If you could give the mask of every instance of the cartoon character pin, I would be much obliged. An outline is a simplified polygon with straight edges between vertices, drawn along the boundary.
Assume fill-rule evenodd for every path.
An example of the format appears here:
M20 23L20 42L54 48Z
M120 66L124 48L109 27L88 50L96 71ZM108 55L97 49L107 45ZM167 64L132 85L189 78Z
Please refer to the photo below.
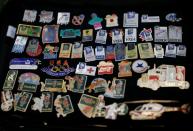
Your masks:
M98 17L96 13L92 13L91 16L91 18L93 19L89 20L88 24L91 25L93 25L95 30L103 29L102 28L102 24L100 23L104 20L102 18Z
M2 111L6 111L4 112L10 111L13 107L13 101L14 103L12 92L9 90L5 90L7 91L1 91L1 107Z
M78 15L80 16L73 16L72 20L72 24L77 26L78 25L82 25L83 21L84 21L85 15L83 14Z
M127 61L122 61L118 64L119 66L119 70L118 77L123 77L132 76L131 67L131 62Z
M59 47L57 46L52 46L48 44L47 44L44 49L43 53L44 55L44 59L57 59L57 55L59 50Z

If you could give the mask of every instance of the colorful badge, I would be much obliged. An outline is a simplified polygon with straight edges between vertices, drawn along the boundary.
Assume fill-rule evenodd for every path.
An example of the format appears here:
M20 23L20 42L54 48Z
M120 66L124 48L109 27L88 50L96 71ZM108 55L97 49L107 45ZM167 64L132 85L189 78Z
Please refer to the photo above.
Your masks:
M137 42L137 29L135 28L126 28L125 31L125 42Z
M96 43L102 44L106 44L107 36L107 31L105 30L100 30L98 31L97 32L95 42Z
M96 67L94 66L89 66L85 64L87 63L81 62L80 61L76 68L76 72L74 73L79 74L83 74L93 76L95 76L96 71Z
M105 117L106 113L105 103L104 96L105 95L98 95L98 99L99 101L97 106L96 107L94 114L92 116L93 118L98 117Z
M102 28L102 24L100 23L104 20L102 18L98 17L96 13L92 13L91 16L91 20L89 20L88 24L91 25L93 25L95 30L103 29Z
M165 54L165 58L166 57L176 58L176 46L177 45L173 44L168 43L166 46Z
M59 58L70 58L71 51L72 45L71 43L62 43L60 49Z
M70 13L68 12L58 12L57 23L57 24L64 25L62 24L67 25L70 21Z
M42 11L41 12L39 16L40 17L39 22L44 23L49 23L54 19L53 16L53 11L44 11L46 10Z
M26 49L27 56L28 55L32 57L39 56L41 54L42 50L42 48L40 44L38 39L34 38L33 38L29 40L28 45Z
M28 36L35 37L40 37L42 28L41 26L28 25L24 24L19 24L17 30L17 34L20 35Z
M118 63L119 67L118 66L119 70L118 77L125 77L132 76L131 67L131 62L127 61L120 61L122 62Z
M105 60L105 50L103 46L96 46L95 50L95 54L96 60Z
M142 41L153 41L152 33L152 29L151 28L147 29L145 28L140 32L139 37Z
M126 51L125 59L137 59L138 58L138 54L137 47L135 44L136 43L128 43L125 49L126 49L125 53Z
M123 44L116 44L115 47L114 52L115 50L115 61L120 61L125 59L125 52L126 54L125 49L125 45Z
M111 31L112 35L112 44L123 43L123 31L120 29L114 29Z
M72 51L71 58L82 58L83 50L83 44L80 42L74 42L74 44L72 46Z
M72 24L75 25L81 25L83 23L85 16L84 14L80 14L79 16L73 16L72 20Z
M154 44L154 54L156 57L157 58L163 58L164 56L164 50L161 44Z
M132 70L137 73L144 73L149 67L146 61L142 60L137 60L133 62L132 66Z
M11 52L16 53L23 53L25 49L26 44L28 39L28 37L18 36L17 36L15 41Z
M145 14L141 16L141 23L151 23L160 22L160 17L158 16L149 16L146 14Z
M152 45L151 43L138 43L138 48L140 56L141 59L152 58L154 58L154 54L153 50Z
M124 16L123 21L123 27L138 27L138 21L139 17L138 19L139 15L139 14L135 12L131 11L133 12L129 12L125 13L124 14L123 18Z
M174 22L178 22L182 20L182 18L177 18L177 14L175 13L170 13L168 14L167 14L165 18L167 21Z
M169 42L182 42L182 27L180 26L174 26L170 25L168 28L169 36L168 35L169 39Z
M13 103L14 101L12 93L10 90L5 90L7 91L1 91L1 110L6 112L11 110L13 107Z
M114 74L113 73L114 64L110 61L104 62L106 61L100 61L98 65L97 64L98 70L98 75L110 74Z
M15 84L16 78L17 80L18 70L9 70L5 79L3 87L3 90L13 90Z
M86 46L88 47L84 47L84 52L85 62L95 61L97 59L95 58L94 49L91 47L93 46Z
M106 27L113 27L118 26L118 16L115 14L111 14L113 15L106 15L105 19L106 21Z
M60 31L60 37L65 38L74 38L82 36L81 35L81 30L79 29L63 29L61 30Z
M59 29L59 25L46 25L43 27L42 34L42 43L58 43L59 42L58 33Z
M177 48L177 55L180 56L186 56L186 50L187 50L185 45L178 45Z
M106 58L107 60L111 60L115 59L114 45L109 45L107 46L106 47Z
M37 14L37 11L35 10L26 10L24 11L23 20L25 22L35 22Z
M48 44L47 44L44 49L43 53L44 55L44 59L57 59L57 55L59 50L59 47L57 46L52 46Z
M85 29L84 31L83 29L82 42L86 42L94 40L93 39L93 29Z
M155 26L154 29L154 42L168 42L168 32L167 27L161 26L162 27L158 26Z

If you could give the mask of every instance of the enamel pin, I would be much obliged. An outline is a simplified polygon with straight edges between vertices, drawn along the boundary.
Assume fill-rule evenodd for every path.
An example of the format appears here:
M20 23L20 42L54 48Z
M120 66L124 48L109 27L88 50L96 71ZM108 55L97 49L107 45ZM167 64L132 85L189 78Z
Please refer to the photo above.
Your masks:
M80 42L74 42L73 46L72 44L72 49L71 58L75 58L73 59L78 58L82 58L83 50L83 44Z
M166 45L165 56L166 57L176 58L176 50L177 52L176 45L174 44L169 43Z
M170 13L168 14L167 14L165 18L167 21L174 22L178 22L182 20L182 18L177 18L177 14L175 13Z
M103 46L96 46L95 50L95 54L96 60L105 60L105 50Z
M168 35L169 39L169 42L182 42L182 27L180 26L174 26L170 25L168 28L169 36Z
M97 64L98 70L98 75L110 74L114 74L113 73L114 64L110 61L104 62L106 61L100 61L98 65Z
M94 112L92 116L93 118L98 117L105 117L106 115L106 111L105 104L104 95L98 95L98 103Z
M95 76L96 71L96 67L94 66L89 66L85 64L87 63L81 62L80 61L76 68L76 72L74 73L78 74L82 74L91 76Z
M14 39L15 37L16 32L16 28L14 26L10 25L9 24L6 34L6 36L11 38Z
M63 29L61 30L60 31L60 37L65 38L74 38L82 36L81 35L81 30L79 29Z
M55 109L57 113L57 117L59 118L61 116L65 117L69 114L74 112L74 109L72 104L71 99L69 95L65 95L65 96L58 95L55 100L54 103Z
M154 29L154 42L168 42L168 32L167 27L163 26L155 26Z
M44 23L49 23L54 19L53 16L53 11L47 11L43 10L43 12L42 10L39 16L40 17L39 22Z
M147 14L143 14L141 17L141 23L153 23L160 22L160 17L158 16L148 16Z
M9 90L5 90L7 91L1 91L1 110L6 112L9 111L13 108L13 101L14 103L12 92Z
M152 45L151 43L138 43L138 47L139 53L141 59L154 58L154 54L153 50Z
M186 56L186 50L187 50L185 45L178 45L177 48L177 55L180 56Z
M15 41L11 52L16 53L23 53L25 49L26 43L27 43L28 37L21 36L17 36Z
M93 39L93 29L85 29L84 31L83 29L82 42L86 42L94 40Z
M125 45L123 44L116 44L114 49L115 55L115 61L118 61L125 60L125 54L126 56L125 52L126 54L125 49Z
M27 56L28 55L32 57L39 56L41 54L42 50L42 48L40 44L38 39L34 38L33 38L29 40L28 45L26 49Z
M142 41L153 41L152 33L152 29L151 28L147 29L145 28L140 32L139 37Z
M3 86L3 90L13 90L15 84L16 78L17 80L18 70L9 70L5 79L4 85Z
M135 28L126 28L125 31L125 42L137 42L137 29Z
M139 14L135 12L131 11L133 12L130 12L124 13L123 18L123 27L138 27L138 21L139 17L138 19L139 15Z
M114 29L111 31L112 35L112 44L123 43L123 31L120 29Z
M95 38L95 43L104 44L106 44L107 36L107 31L105 30L99 30L98 32L97 30L96 40Z
M43 27L42 34L42 43L58 43L59 42L58 33L59 29L59 25L46 25Z
M70 21L70 13L68 12L58 12L57 23L57 24L64 25L62 24L67 25Z
M124 52L126 52L125 59L137 59L138 57L137 45L134 44L136 43L128 43L126 47L125 46L126 51Z
M134 61L132 65L132 70L137 73L144 73L149 67L146 61L142 60L139 59L139 60Z
M84 47L84 54L85 62L95 61L96 60L94 50L92 46L86 46L88 47Z
M106 15L105 19L106 21L106 27L113 27L118 26L118 16L115 14L111 14L113 15Z
M28 25L24 24L19 24L17 30L17 34L20 35L28 36L35 37L40 37L42 28L41 26Z
M45 91L54 92L63 92L63 93L67 92L66 87L66 82L62 79L45 79L45 83L41 82L41 92Z
M78 15L80 16L73 16L72 20L72 24L77 26L78 25L82 25L83 21L84 21L85 15L83 14Z
M71 51L72 45L71 43L62 43L60 49L59 58L70 58Z
M24 11L23 20L25 22L35 22L37 14L37 11L35 10L26 10Z
M156 57L157 58L163 58L164 56L164 50L161 44L154 44L154 54Z
M120 61L122 62L118 63L119 67L119 70L118 77L125 77L132 76L131 67L131 62L127 61Z
M88 24L91 25L93 25L95 30L103 29L102 28L102 24L100 23L104 20L102 18L98 17L96 13L92 13L91 16L91 20L89 20Z
M55 63L54 60L51 60L50 63L50 65L46 67L43 67L41 70L45 73L51 76L59 77L68 75L69 74L75 71L75 69L69 66L68 62L67 61L66 59L63 63L63 65L61 61L62 60L57 60L56 64L53 63Z
M57 46L52 46L48 44L47 44L44 49L43 53L44 55L44 59L57 59L57 55L59 50L59 47Z
M106 58L107 60L111 60L115 59L114 45L110 45L106 46L106 53L105 51L106 55Z

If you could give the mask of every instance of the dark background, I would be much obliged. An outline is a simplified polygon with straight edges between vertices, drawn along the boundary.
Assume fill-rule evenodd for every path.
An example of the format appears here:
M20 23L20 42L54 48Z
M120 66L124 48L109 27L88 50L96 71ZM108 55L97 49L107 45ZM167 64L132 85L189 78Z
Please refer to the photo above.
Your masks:
M192 103L192 95L193 97L192 88L192 63L191 59L193 50L192 41L193 37L191 16L189 8L185 8L189 3L184 1L168 0L127 0L129 1L123 0L100 0L96 1L86 0L69 0L71 1L61 0L11 0L2 9L0 16L1 21L0 28L0 86L2 87L7 73L10 59L18 57L28 57L25 52L18 54L10 53L15 40L5 37L8 25L12 25L17 27L17 25L26 22L22 22L23 14L25 9L33 9L37 10L39 15L41 10L47 10L54 11L54 20L49 24L56 24L57 18L57 12L62 11L71 12L71 17L74 15L85 14L86 18L83 25L74 27L71 23L66 26L60 26L60 29L69 28L79 28L83 29L86 28L94 28L86 23L90 18L90 14L94 12L103 18L108 14L114 13L118 15L120 28L122 28L123 13L129 11L135 11L139 13L139 22L140 21L141 14L156 15L160 15L161 23L143 24L139 23L138 34L144 27L148 28L152 28L156 25L164 26L175 25L183 26L183 42L187 47L187 57L168 58L160 59L147 59L148 64L152 67L155 62L157 65L166 64L183 65L186 67L187 75L186 79L190 82L191 85L189 90L181 90L177 88L166 88L168 89L161 88L155 92L149 89L140 89L136 84L137 80L140 76L140 74L133 73L133 77L127 78L127 85L124 100L116 100L105 98L106 102L106 105L113 103L114 101L121 102L129 100L158 99L180 100L180 103L174 104L163 104L166 105L170 105L179 106L184 103ZM0 130L8 130L13 128L24 129L22 130L29 129L63 129L74 130L83 129L88 130L92 129L97 130L103 129L118 130L142 128L173 128L177 129L182 128L193 128L192 118L192 111L188 114L185 115L181 113L164 113L164 115L156 120L144 121L132 121L129 115L123 116L118 116L117 120L106 120L103 118L95 118L89 119L82 115L78 108L77 104L81 95L82 94L67 92L71 97L72 102L75 109L74 113L68 115L64 118L57 118L55 110L51 113L40 113L37 111L33 111L30 109L32 102L30 104L26 113L10 111L11 112L4 112L0 111ZM165 21L165 15L171 12L177 13L179 17L182 17L183 21L178 23L173 23ZM54 78L47 75L40 71L41 67L48 65L48 61L44 61L38 70L32 72L36 73L41 76L41 82L46 78ZM70 39L60 39L60 43L78 41L82 38ZM75 67L79 60L73 60L74 61L69 60L69 64ZM31 24L38 25L46 25L39 22L39 17L37 16L36 22ZM94 78L95 77L88 77L87 87ZM140 104L129 105L129 109L133 109ZM116 61L114 76L117 77L117 63ZM98 61L89 63L88 65L97 65ZM107 76L103 77L112 81L112 76ZM13 92L17 92L17 81ZM26 71L19 70L18 76ZM39 90L33 96L40 96ZM103 20L102 24L105 30L105 20ZM36 57L41 60L43 55ZM165 49L166 43L161 43ZM111 40L108 36L108 44ZM87 42L84 46L90 45ZM103 127L98 127L98 125L105 126ZM138 43L142 41L138 39ZM85 61L82 58L80 61ZM58 95L55 92L55 97ZM92 95L97 96L97 94L93 94Z

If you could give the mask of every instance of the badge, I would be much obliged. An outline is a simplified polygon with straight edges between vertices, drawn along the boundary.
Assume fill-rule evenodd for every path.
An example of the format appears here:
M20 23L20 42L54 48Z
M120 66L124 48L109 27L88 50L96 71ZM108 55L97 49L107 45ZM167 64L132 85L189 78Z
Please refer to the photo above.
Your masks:
M46 25L43 27L42 34L42 43L58 43L59 42L58 33L59 29L59 25Z
M114 74L113 73L114 64L110 61L104 62L106 61L100 61L98 65L97 64L98 70L98 75L110 74Z
M125 49L126 49L125 53L126 51L125 59L137 59L138 58L138 54L137 47L135 44L136 43L128 43Z
M144 73L149 67L146 61L142 60L139 59L139 60L134 61L132 65L132 70L136 73Z
M142 41L153 41L152 33L152 29L151 28L147 29L145 28L140 32L139 37Z
M94 114L92 116L93 118L98 117L105 117L106 113L105 103L104 96L105 95L99 95L98 98L99 101L97 106L96 107Z
M59 50L59 47L57 46L52 46L48 44L47 44L44 49L43 53L44 55L44 59L57 59L57 55Z
M112 32L112 44L123 43L123 31L120 29L113 29Z
M15 41L11 52L16 53L23 53L25 49L26 44L28 39L28 37L18 36L17 36Z
M115 47L114 51L115 49L115 61L120 61L125 59L125 45L123 44L116 44Z
M84 47L84 52L85 62L95 61L96 58L95 57L94 51L92 47L93 46L86 46L88 47Z
M79 16L73 16L72 20L72 24L75 25L81 25L83 23L85 16L84 14L80 14Z
M180 26L170 26L168 27L169 33L169 42L182 42L182 27Z
M31 58L14 58L10 61L9 65L9 69L14 69L29 70L36 70L38 68L38 64L42 63L37 59Z
M95 78L91 83L86 89L88 89L89 94L90 93L94 90L94 93L98 93L105 92L106 89L110 87L109 86L111 82L112 81L108 81L108 82L103 78Z
M176 48L175 44L170 44L170 43L166 45L165 56L165 57L169 57L176 58Z
M113 27L118 26L118 16L115 14L111 14L113 15L106 15L105 19L106 21L106 27Z
M42 11L41 12L39 16L40 18L39 22L44 23L49 23L54 19L53 16L53 11L44 11L46 10Z
M131 62L127 61L120 61L122 62L118 63L119 67L119 70L118 77L125 77L132 76L131 67Z
M45 79L45 83L41 82L41 92L45 91L54 92L61 92L66 93L67 92L66 87L66 82L62 79Z
M71 100L70 96L68 95L63 96L59 95L58 95L55 100L54 103L55 108L57 113L57 117L59 118L61 116L65 117L66 116L69 114L74 112L73 106Z
M9 90L5 90L7 91L1 91L1 110L6 112L11 110L13 107L13 96L11 91Z
M99 30L98 32L97 30L96 40L95 38L95 43L104 44L106 44L107 36L107 31L105 30Z
M5 79L4 85L3 86L3 90L13 90L15 84L16 78L17 80L18 70L9 70Z
M96 60L105 60L105 50L103 46L96 46L95 51Z
M34 38L33 38L29 40L28 45L26 49L27 56L28 55L32 57L39 56L41 54L42 50L42 48L40 44L38 39Z
M19 82L18 89L18 90L22 91L31 92L36 92L37 88L37 87L40 83L40 77L37 75L33 73L27 72L28 73L24 73L20 75L18 82Z
M23 22L35 22L37 14L37 11L35 10L25 10L24 13L23 18Z
M65 38L73 38L80 37L81 36L81 32L80 29L63 29L61 30L60 31L60 37Z
M83 53L83 44L80 42L74 42L74 44L72 46L72 51L71 58L82 58L82 53L83 55L82 51Z
M98 106L99 99L96 97L90 95L82 94L82 95L78 104L78 106L80 110L83 114L84 115L89 118L91 118L93 115L95 111L97 104Z
M170 13L168 14L167 14L165 18L167 21L174 22L178 22L182 20L182 18L177 18L177 14L175 13Z
M89 20L88 24L91 25L93 25L95 30L103 29L102 28L102 24L100 23L104 20L102 18L98 17L96 13L92 13L91 16L91 20Z
M180 56L186 56L186 46L184 45L180 45L178 46L177 47L177 55Z
M126 28L125 31L125 42L137 42L137 29L135 28Z
M106 47L106 58L107 60L111 60L115 59L114 45L109 45L107 46Z
M141 59L152 58L154 58L154 54L153 50L152 45L151 43L139 43L138 46L138 48L140 56Z
M154 42L168 42L168 34L167 27L163 27L162 25L162 27L158 26L155 26L154 29Z
M64 25L62 24L67 25L70 21L70 13L68 12L58 12L57 23L57 24Z
M119 79L113 78L113 80L110 88L107 88L105 93L104 96L106 97L118 99L124 98L125 92L126 80L124 79Z
M145 14L141 16L141 23L151 23L160 22L160 17L158 16L149 16L146 14Z
M156 57L157 58L163 58L164 56L164 49L163 49L161 44L154 44L154 54Z
M73 92L78 93L84 93L85 88L87 80L87 76L83 75L76 75L72 77L70 76L66 76L65 79L69 81L69 84L67 85L67 89Z
M51 76L59 77L68 75L69 74L75 71L75 69L69 66L68 62L67 61L66 59L63 63L63 64L62 66L61 60L57 60L57 62L55 65L53 60L52 59L50 62L50 65L46 67L44 67L40 70L47 74Z
M42 98L35 97L33 98L34 104L32 106L32 110L36 111L37 110L40 112L42 112L43 104L43 96L40 97Z
M32 93L22 92L21 92L18 97L18 99L16 103L16 107L15 111L18 110L16 111L26 112L26 111L31 100L33 94Z
M83 29L82 42L86 42L94 40L93 39L93 29L85 29L84 31Z
M16 32L16 28L13 26L9 25L7 31L6 36L11 38L14 39L15 37Z
M70 58L71 51L72 45L71 43L62 43L60 49L59 58Z
M85 64L87 63L81 62L80 61L76 68L76 72L74 73L79 74L83 74L93 76L95 76L96 71L96 67L94 66L89 66Z
M128 12L123 14L125 15L122 17L124 17L123 20L123 27L138 27L138 18L139 20L138 15L139 17L138 13L134 12Z
M35 37L40 37L42 28L41 26L28 25L24 24L19 24L17 30L17 34L20 35L28 36Z
M117 118L117 112L118 104L116 103L115 103L105 106L106 110L105 119L116 120Z

